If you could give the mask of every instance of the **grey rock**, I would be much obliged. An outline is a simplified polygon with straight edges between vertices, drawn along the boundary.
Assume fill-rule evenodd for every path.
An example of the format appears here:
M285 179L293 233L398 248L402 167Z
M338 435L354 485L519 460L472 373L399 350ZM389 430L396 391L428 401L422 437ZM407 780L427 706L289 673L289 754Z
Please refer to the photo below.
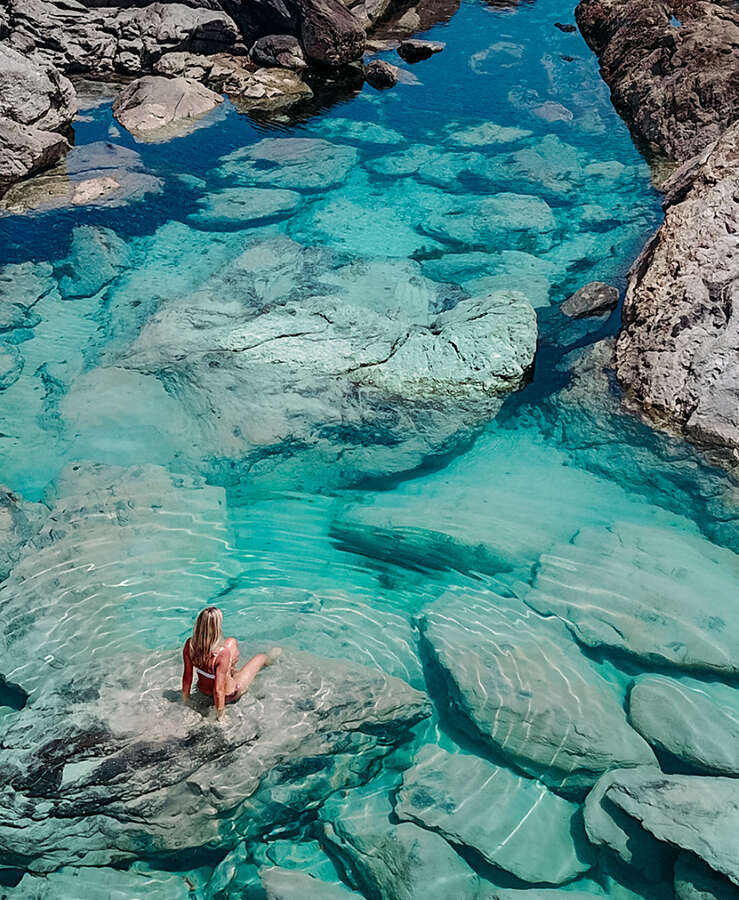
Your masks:
M0 391L5 390L17 381L23 370L24 361L21 353L15 345L4 343L0 343Z
M606 847L618 855L623 862L651 882L659 882L670 878L674 854L672 850L643 829L639 824L611 801L608 796L609 789L616 782L622 784L641 783L642 779L659 771L654 766L645 768L617 769L605 773L588 794L584 808L584 823L588 838L597 847Z
M77 110L74 89L69 80L50 67L40 64L28 55L18 52L9 46L0 44L0 197L14 183L34 173L54 165L70 149L67 135Z
M149 75L136 80L126 87L116 98L113 104L113 112L117 120L139 140L155 141L181 135L191 131L206 114L217 107L223 101L222 97L199 83L183 77L167 78L161 76Z
M589 646L623 651L647 663L735 676L739 670L739 614L735 600L737 555L693 534L622 522L608 529L583 528L567 543L558 544L542 556L525 602L544 615L558 615L580 641Z
M727 876L734 884L739 884L739 848L736 837L739 826L739 779L680 775L665 775L657 770L648 771L644 769L637 776L631 772L626 779L614 779L604 796L638 822L642 828L661 841L694 853L712 869Z
M389 822L392 807L384 789L371 786L335 795L319 810L328 849L344 863L363 895L385 900L462 900L476 900L480 887L478 876L440 835L408 822L393 825Z
M106 286L124 270L128 261L128 244L110 229L93 226L79 226L73 230L70 251L56 272L60 295L66 300L94 296Z
M717 873L691 853L683 852L678 857L675 863L674 874L674 892L676 900L739 900L739 887Z
M260 877L266 893L267 900L348 900L362 898L360 894L339 885L326 883L300 871L276 867L260 870Z
M0 582L7 578L11 570L20 557L25 545L40 529L44 520L48 514L48 510L43 504L28 502L5 487L0 485ZM2 349L0 349L0 368L2 365Z
M10 22L10 43L20 49L33 47L38 57L63 71L103 76L114 74L136 76L151 73L157 61L168 52L184 52L210 54L229 49L237 40L239 33L234 21L221 10L191 7L180 3L155 3L145 6L87 8L81 4L52 2L48 0L9 0Z
M415 263L357 261L347 266L330 251L303 248L284 238L255 243L207 283L196 285L192 294L163 299L132 345L86 376L87 388L125 369L154 385L166 369L168 382L181 385L173 394L193 429L190 445L195 455L223 461L223 474L245 466L253 476L301 478L312 472L348 482L371 473L412 469L424 459L463 440L496 415L506 395L523 384L535 350L535 314L521 295L503 292L459 300L460 290L423 279ZM65 401L70 409L86 402L73 386Z
M659 675L646 675L637 679L631 691L629 706L629 719L633 727L656 749L666 752L701 773L739 776L739 689L719 682L703 682L692 679L674 679Z
M688 159L717 139L739 114L739 14L731 4L706 0L694 3L677 0L656 4L648 0L582 0L576 10L576 18L582 34L600 58L601 72L609 86L614 104L636 134L670 158L682 161Z
M299 41L293 35L267 35L258 39L250 49L250 56L258 65L268 67L279 67L296 70L304 69L307 65L303 51Z
M383 60L372 60L367 66L365 70L365 77L367 82L373 87L379 90L386 89L394 86L399 81L399 72L398 68Z
M198 199L199 211L188 216L188 222L198 227L206 229L216 229L220 227L238 227L243 228L258 222L283 217L291 213L301 203L301 195L294 191L268 188L240 188L236 187L211 192Z
M139 154L130 149L105 142L96 142L71 149L63 162L47 172L10 188L0 203L0 208L14 214L41 212L67 207L86 206L114 207L141 200L151 193L158 193L162 188L161 180L145 171Z
M59 900L63 898L84 898L88 900L126 900L133 897L144 897L148 900L187 900L191 896L186 877L178 873L125 871L104 867L61 867L58 871L39 875L27 872L12 893L13 900Z
M592 786L601 773L612 767L654 763L654 757L648 745L628 724L616 692L585 659L557 620L539 618L514 601L496 597L446 594L422 612L418 620L424 650L444 677L453 709L468 722L475 734L525 772L531 773L549 785L575 793Z
M412 63L422 61L443 50L446 45L442 42L417 39L409 39L401 42L397 49L398 55L407 62Z
M578 819L579 807L555 795L539 782L518 776L506 769L491 764L480 758L459 754L451 754L438 747L427 745L416 756L413 767L404 772L402 786L397 795L395 811L399 818L440 833L455 845L467 846L478 852L486 861L528 882L558 884L569 881L590 868L587 840ZM532 848L542 848L541 852L532 852Z
M734 466L739 445L739 210L735 189L739 163L739 124L735 124L702 156L684 198L667 208L664 223L632 267L623 307L623 326L616 345L614 365L628 403L657 424L682 434Z
M585 285L565 300L560 306L560 311L568 317L579 318L593 316L602 316L608 314L618 305L619 293L617 289L603 282L592 282Z

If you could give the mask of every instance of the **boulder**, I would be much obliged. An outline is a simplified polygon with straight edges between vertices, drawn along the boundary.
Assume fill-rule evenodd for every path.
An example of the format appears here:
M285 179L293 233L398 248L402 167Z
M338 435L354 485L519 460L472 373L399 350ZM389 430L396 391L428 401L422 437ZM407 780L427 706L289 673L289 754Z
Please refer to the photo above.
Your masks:
M682 775L666 775L655 769L644 769L639 772L627 772L624 778L615 778L604 794L607 799L641 825L643 829L661 841L694 854L715 871L728 877L735 885L739 885L739 847L735 838L739 824L739 779Z
M258 39L252 46L250 50L250 56L257 65L267 67L280 67L293 70L300 70L305 68L307 64L300 42L293 35L267 35Z
M416 756L413 767L404 772L402 785L397 795L395 811L400 821L410 821L439 833L453 844L474 850L492 865L509 872L525 882L559 884L571 880L590 868L587 840L579 820L579 806L562 799L538 782L518 776L507 769L493 765L478 757L449 753L436 746L426 745Z
M139 140L158 141L188 133L204 115L214 109L222 102L223 98L199 83L183 77L167 78L160 76L150 75L138 79L127 86L116 98L113 104L113 113L118 121Z
M261 870L260 877L266 893L267 900L352 900L358 900L363 896L347 888L336 884L330 884L315 878L305 873L296 870L277 867L272 867Z
M585 285L565 300L560 306L560 311L565 315L572 318L580 318L594 316L603 316L608 314L618 305L619 293L617 289L603 282L592 282Z
M238 38L239 32L233 20L221 10L190 6L180 3L158 2L142 6L104 6L100 8L87 8L81 4L69 2L59 3L48 0L9 0L11 23L9 42L20 49L34 48L39 58L65 72L84 73L99 77L114 74L137 77L154 71L154 66L165 54L183 52L212 54L232 47Z
M409 39L401 42L397 49L398 55L407 62L413 63L425 60L442 51L445 47L445 43L433 41L417 39Z
M626 653L649 665L661 665L733 676L739 672L739 616L734 597L739 563L735 554L689 532L621 522L608 529L582 528L567 542L557 545L540 559L526 603L544 615L558 615L580 642L592 647Z
M678 857L675 863L674 874L674 893L676 900L739 900L739 887L724 877L717 873L691 853L683 852Z
M676 0L656 4L649 0L582 0L576 10L576 18L582 34L600 59L602 76L609 85L614 104L637 137L671 159L682 161L689 159L717 138L739 115L739 13L732 5L721 2Z
M739 441L739 204L736 195L736 182L739 171L739 122L685 170L679 170L667 185L668 201L664 223L632 267L623 307L623 325L615 348L615 369L629 408L635 408L653 422L688 438L728 465L735 465Z
M373 87L379 90L387 89L394 86L399 81L399 72L398 68L383 60L373 60L367 64L365 71L365 77L367 82Z
M703 682L688 678L675 679L660 675L645 675L636 680L630 694L629 719L632 725L655 749L669 754L700 773L739 776L739 689L719 682Z
M53 166L69 149L68 133L77 111L75 92L71 82L51 67L40 64L27 54L20 53L8 46L0 44L0 197L14 183L34 173Z
M612 802L607 793L614 783L622 784L641 783L642 779L659 771L654 767L637 768L630 769L617 769L604 773L588 794L584 807L584 825L589 840L597 847L606 847L620 858L622 862L638 873L649 882L656 883L670 879L674 858L674 851L669 847L644 830L637 822Z
M219 177L231 184L235 182L249 186L254 184L299 190L322 190L341 183L360 156L355 148L332 143L318 138L266 138L256 143L222 157L217 173Z
M27 501L0 484L0 582L7 578L13 567L20 557L25 545L40 529L48 513L48 509L43 504ZM2 352L0 348L0 379L2 370Z
M85 375L87 390L114 367L135 373L161 389L160 374L166 370L172 397L193 426L188 454L205 461L219 480L249 468L252 478L329 478L337 483L349 483L367 475L409 470L430 456L459 444L495 416L508 393L523 385L534 354L536 329L533 311L521 295L503 292L461 299L459 289L425 280L414 263L344 261L329 250L303 248L283 237L254 243L238 258L188 295L162 297L157 310L130 346L110 355L104 366ZM74 385L65 402L76 405Z
M452 712L471 733L525 772L533 774L549 785L574 794L589 788L608 768L653 763L655 758L646 742L628 725L617 693L582 655L557 620L539 618L521 604L492 595L456 595L450 592L423 610L418 619L422 652L442 677Z
M323 838L328 850L341 861L363 895L384 900L476 900L481 886L478 876L441 836L409 822L390 824L392 808L388 795L380 788L371 786L334 795L321 809L319 814L324 833Z
M245 228L257 223L285 217L295 210L301 201L301 195L294 191L268 188L258 188L238 187L212 191L198 199L199 211L187 217L187 221L196 227L206 230L225 228Z

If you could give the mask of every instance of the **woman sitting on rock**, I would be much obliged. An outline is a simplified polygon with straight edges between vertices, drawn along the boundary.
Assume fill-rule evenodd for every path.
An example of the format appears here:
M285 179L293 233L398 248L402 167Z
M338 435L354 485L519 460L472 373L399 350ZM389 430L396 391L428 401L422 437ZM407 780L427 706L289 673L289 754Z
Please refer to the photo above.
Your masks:
M225 703L237 700L248 688L261 668L272 663L282 653L281 648L275 647L267 654L261 653L255 656L238 671L239 652L237 640L231 636L224 640L222 628L223 614L218 607L207 607L201 611L197 618L192 635L185 643L183 650L184 671L182 682L182 695L185 702L189 702L194 670L198 675L197 687L200 692L213 697L218 720L222 719L225 709Z

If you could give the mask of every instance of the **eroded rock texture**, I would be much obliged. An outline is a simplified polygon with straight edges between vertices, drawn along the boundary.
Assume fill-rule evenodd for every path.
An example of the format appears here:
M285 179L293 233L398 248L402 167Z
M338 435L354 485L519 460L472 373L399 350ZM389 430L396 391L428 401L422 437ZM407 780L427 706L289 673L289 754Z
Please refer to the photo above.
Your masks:
M739 205L736 186L739 175L739 123L735 124L696 161L677 171L667 186L666 220L633 266L623 308L623 327L616 344L615 365L618 379L626 393L626 400L654 420L706 447L717 448L734 463L739 445Z
M610 87L614 104L637 136L671 159L683 161L690 158L717 138L739 115L739 13L734 4L727 2L694 2L682 0L582 0L576 11L577 20L584 37L600 58L602 75Z

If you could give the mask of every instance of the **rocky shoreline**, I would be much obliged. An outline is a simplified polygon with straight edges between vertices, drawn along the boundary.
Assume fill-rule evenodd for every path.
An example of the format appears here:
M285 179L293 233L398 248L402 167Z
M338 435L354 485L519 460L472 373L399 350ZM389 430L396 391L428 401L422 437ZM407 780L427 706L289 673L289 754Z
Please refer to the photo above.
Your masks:
M739 198L736 191L739 168L739 17L735 4L716 2L650 2L646 0L582 0L575 13L582 33L600 59L602 75L610 87L613 103L635 135L663 169L666 163L683 164L663 182L665 221L631 268L623 308L623 323L611 363L624 394L624 404L653 424L692 441L715 463L734 471L739 463Z

